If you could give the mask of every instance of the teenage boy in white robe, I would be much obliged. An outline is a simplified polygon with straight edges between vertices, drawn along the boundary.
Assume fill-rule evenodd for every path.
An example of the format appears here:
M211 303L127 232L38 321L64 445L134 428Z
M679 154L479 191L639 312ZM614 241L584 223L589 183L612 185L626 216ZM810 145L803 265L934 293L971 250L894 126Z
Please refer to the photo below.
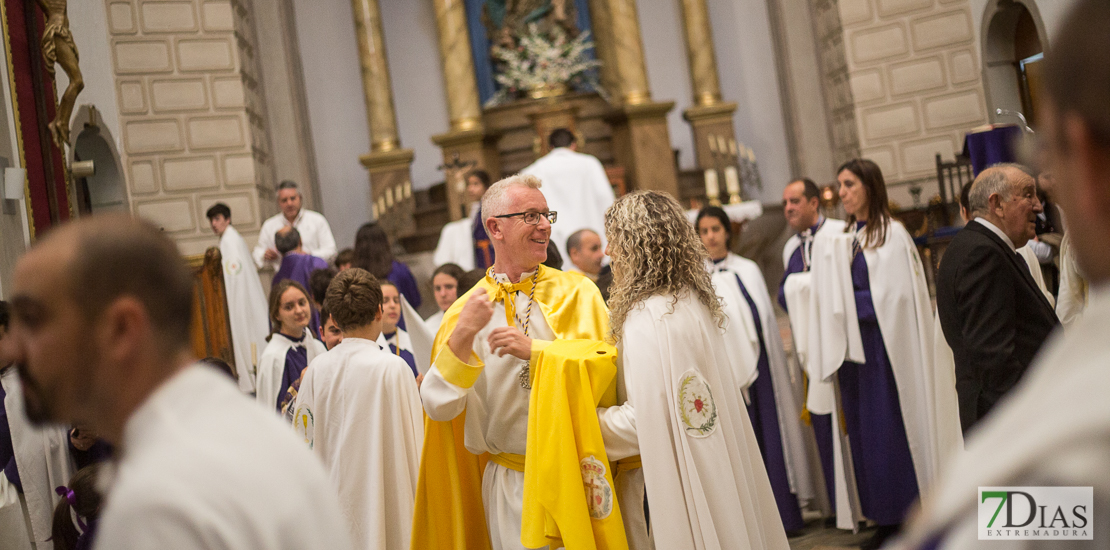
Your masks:
M248 246L231 222L231 212L228 206L222 203L216 203L206 211L206 215L215 234L219 235L231 333L235 360L235 366L241 391L248 394L255 392L256 365L259 356L266 347L269 330L267 315L267 301Z
M634 413L655 547L662 549L724 548L738 550L786 550L789 546L753 428L744 406L725 341L726 319L705 264L709 258L679 204L667 195L649 190L624 195L606 212L606 227L614 276L610 298L612 339L616 341L624 369L623 384ZM622 509L636 506L637 502L623 502Z
M1071 229L1068 233L1078 264L1090 282L1089 304L1082 317L1051 336L1019 385L992 411L991 415L967 435L965 450L945 471L896 548L941 548L1054 549L1105 548L1110 546L1110 481L1105 465L1110 461L1110 402L1105 395L1110 383L1110 342L1105 333L1110 323L1110 176L1110 117L1104 101L1110 94L1110 33L1110 5L1102 0L1079 0L1067 15L1045 60L1045 99L1041 104L1038 135L1046 136L1045 159L1056 180L1054 193ZM1025 528L1013 529L1019 537L1028 537L1043 524L1059 531L1087 530L1086 540L979 540L979 532L999 504L998 498L981 502L980 489L987 487L1091 487L1094 501L1084 520L1078 520L1072 503L1061 509L1060 519L1054 518L1056 506L1046 507L1047 517L1037 515ZM999 514L993 530L1006 530L1005 514ZM1014 523L1024 521L1015 504ZM1062 529L1061 519L1073 529Z
M423 428L423 415L417 386L405 362L374 343L382 326L382 284L367 271L353 267L338 274L329 286L325 299L325 308L343 331L343 340L334 348L312 362L303 377L295 406L294 427L328 470L332 486L339 495L341 508L356 547L400 550L409 548Z
M17 364L27 416L34 423L59 422L87 426L116 448L115 475L106 483L105 506L98 525L96 547L104 549L160 548L174 550L220 548L288 549L347 549L350 545L336 498L318 461L298 442L288 426L247 399L225 375L197 363L190 350L193 280L174 243L153 224L123 215L97 215L66 224L41 239L17 262L12 291L13 320L10 335L0 342L0 361Z

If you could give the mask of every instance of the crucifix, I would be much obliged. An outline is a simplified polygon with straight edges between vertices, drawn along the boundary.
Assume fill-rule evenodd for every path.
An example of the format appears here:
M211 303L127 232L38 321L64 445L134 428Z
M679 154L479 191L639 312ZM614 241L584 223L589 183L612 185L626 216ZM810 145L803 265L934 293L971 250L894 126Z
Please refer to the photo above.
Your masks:
M55 64L59 64L68 77L69 83L58 103L54 120L48 124L49 131L56 146L62 150L69 139L69 122L78 95L84 87L83 79L79 66L79 55L70 30L67 12L67 0L36 0L37 5L41 8L46 18L41 45L45 69L53 80L55 76Z
M453 153L451 162L446 162L438 166L437 169L445 172L445 183L447 187L449 205L451 202L451 197L456 197L456 203L461 210L461 217L465 218L469 214L464 200L466 189L465 173L477 166L477 162L472 160L466 161L462 161L458 152Z

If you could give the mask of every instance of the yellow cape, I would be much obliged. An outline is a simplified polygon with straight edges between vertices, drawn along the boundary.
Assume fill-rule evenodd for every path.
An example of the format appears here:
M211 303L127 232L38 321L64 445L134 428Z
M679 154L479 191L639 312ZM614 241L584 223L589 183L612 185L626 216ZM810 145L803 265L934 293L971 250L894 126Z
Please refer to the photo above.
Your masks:
M488 457L471 454L464 446L465 412L449 422L438 422L425 417L425 433L416 498L411 546L412 550L486 550L490 548L481 491L482 476ZM595 284L580 274L564 272L539 265L534 298L556 338L563 339L604 340L608 335L608 311ZM475 287L459 298L447 311L433 344L432 363L447 346L448 339L457 324L459 314L469 297L481 287L492 297L497 295L499 285L487 275ZM468 362L474 368L473 379L480 373L483 364L473 353ZM533 359L545 344L536 342Z
M616 405L616 348L603 342L587 340L558 340L541 351L538 363L532 367L535 378L530 396L529 410L543 412L529 415L525 459L521 542L527 547L572 548L576 550L628 550L628 545L614 488L613 475L606 452L597 413L597 406Z

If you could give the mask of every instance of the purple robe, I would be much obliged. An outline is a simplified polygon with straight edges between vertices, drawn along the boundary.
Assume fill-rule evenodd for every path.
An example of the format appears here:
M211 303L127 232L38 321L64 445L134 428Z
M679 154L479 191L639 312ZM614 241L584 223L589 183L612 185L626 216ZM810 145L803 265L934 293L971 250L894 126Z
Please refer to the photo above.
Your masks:
M386 278L397 287L398 291L409 303L414 308L418 308L422 302L419 288L412 273L406 265L398 261L394 260L392 264L392 270ZM407 329L403 314L398 321L397 326L402 329Z
M398 351L398 346L392 343L388 343L389 351L405 360L415 376L420 376L415 362L415 358L409 350L402 349ZM383 333L383 337L387 340L391 339L396 335L396 331L388 334Z
M739 276L734 274L737 283L751 310L760 347L757 378L749 389L750 403L747 408L768 475L784 529L789 532L804 528L804 523L796 496L791 492L784 454L775 396L759 310Z
M474 244L475 268L485 270L494 264L495 258L495 254L490 240L484 226L484 220L480 208L479 209L472 225L472 239Z
M868 267L862 251L853 258L851 269L858 318L866 364L845 361L837 372L844 416L850 440L852 457L862 511L864 515L879 525L897 525L902 523L909 508L918 499L919 489L905 429L894 375L877 319L870 291Z
M297 339L289 338L290 340L299 344L289 348L286 354L285 361L285 367L283 371L281 384L275 404L276 409L281 412L283 402L286 398L288 390L291 386L297 389L294 384L300 377L302 371L306 368L308 363L307 356L307 350L303 344L305 336Z

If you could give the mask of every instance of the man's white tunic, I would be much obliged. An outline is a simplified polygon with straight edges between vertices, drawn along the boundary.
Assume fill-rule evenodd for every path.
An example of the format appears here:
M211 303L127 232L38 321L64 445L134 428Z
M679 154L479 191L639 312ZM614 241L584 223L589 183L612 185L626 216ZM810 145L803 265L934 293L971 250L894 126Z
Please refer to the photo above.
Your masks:
M302 208L293 223L289 222L281 212L267 219L261 227L256 245L253 251L253 258L257 268L261 269L267 266L276 270L280 263L280 258L275 260L264 260L265 251L275 247L275 234L283 227L291 225L295 227L300 234L302 242L302 249L309 254L330 261L336 256L337 249L335 240L327 220L319 213Z
M344 550L351 547L336 496L320 464L290 430L289 426L249 401L223 374L196 364L178 373L156 390L127 420L115 474L111 479L95 545L96 550L151 548L170 550L225 548L232 549Z
M551 226L551 237L565 261L569 263L569 255L566 246L567 239L576 231L588 227L600 236L603 249L605 245L604 213L615 200L611 185L601 163L593 156L576 152L566 148L556 148L519 172L537 176L543 184L542 190L550 210L558 212L558 221Z

